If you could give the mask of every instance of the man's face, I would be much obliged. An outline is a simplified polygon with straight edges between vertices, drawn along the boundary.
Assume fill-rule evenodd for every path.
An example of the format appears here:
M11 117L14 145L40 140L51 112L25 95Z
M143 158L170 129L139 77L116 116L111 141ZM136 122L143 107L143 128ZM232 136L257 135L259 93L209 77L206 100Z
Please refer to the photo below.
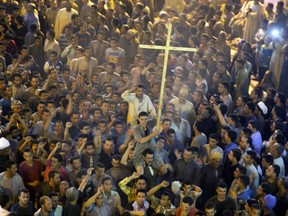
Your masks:
M110 43L111 48L116 48L117 46L117 42L115 40L111 40Z
M59 161L58 160L58 159L53 157L51 160L51 168L54 169L58 168L60 165Z
M113 157L112 162L112 164L113 168L117 168L116 169L120 167L120 161L119 160L115 160Z
M12 165L9 171L12 176L15 176L18 169L17 170L17 165Z
M228 153L228 157L229 161L231 161L232 162L234 158L233 151L231 151Z
M146 63L147 62L143 59L140 59L139 64L140 67L145 67Z
M143 157L145 162L147 166L151 166L154 158L154 155L152 154L148 154L144 157Z
M100 42L102 42L104 38L103 34L98 34L97 36L97 40Z
M266 170L265 172L265 176L268 177L273 177L275 173L274 172L274 168L271 164Z
M105 102L106 103L102 103L101 110L102 108L102 112L107 113L110 109L110 104Z
M201 101L201 97L198 92L194 92L192 96L194 101L196 102L200 102Z
M166 206L170 204L169 196L165 195L162 195L161 198L160 203L162 206Z
M64 71L63 74L63 78L64 80L68 80L70 76L70 71Z
M144 89L143 88L139 88L139 86L136 90L135 94L137 98L142 99L144 93Z
M23 157L25 160L26 161L32 161L33 160L33 156L31 152L23 152Z
M99 131L100 130L103 134L105 132L106 128L106 123L102 123L104 122L100 123L99 123L97 127Z
M192 161L192 154L193 156L192 152L185 150L184 149L183 158L185 162L189 162Z
M47 94L49 93L43 92L39 97L40 100L46 101L49 95ZM45 107L44 106L44 108L45 108Z
M120 109L122 112L126 112L128 109L128 105L125 103L121 103L120 105Z
M209 139L209 144L210 148L215 148L217 146L218 142L216 139L210 138Z
M103 187L104 191L109 192L112 190L112 181L111 180L107 180L103 183Z
M124 128L123 124L117 124L115 127L116 131L118 134L122 134L124 129Z
M261 186L261 185L257 188L256 193L256 194L258 198L264 196L264 192L262 187Z
M20 77L14 77L13 82L16 87L20 87L21 86L22 78Z
M52 210L52 203L50 197L49 199L45 199L45 201L43 205L40 207L44 209L44 211L51 212Z
M214 216L216 213L216 209L212 208L213 209L209 209L205 208L205 212L206 216Z
M217 194L217 198L220 200L225 200L227 191L227 188L216 187L218 188L216 190Z
M101 116L101 111L97 110L95 110L93 116L97 121L97 119L100 120Z
M68 144L66 143L61 143L61 150L62 150L67 153L68 151L69 153L70 148Z
M81 168L81 163L80 159L75 159L77 160L73 160L72 167L72 168L76 170L80 170Z
M165 140L163 139L159 139L156 144L156 146L160 149L162 149L163 148L165 144Z
M137 180L136 184L135 182L136 189L145 189L147 184L145 180L144 179L140 179L138 180Z
M261 212L261 210L259 209L252 209L250 215L253 216L260 216Z
M189 205L189 203L186 203L182 202L181 205L181 212L185 212L187 216L190 212L192 207L192 206Z
M85 125L81 131L82 134L87 134L87 136L90 132L90 130L91 130L89 125L86 126Z
M183 188L183 190L184 194L188 194L192 189L193 188L192 185L187 185L189 184L185 185L185 183L182 188Z
M106 140L103 146L104 150L108 152L112 151L114 147L114 144L112 140Z
M244 102L242 98L240 97L238 97L236 101L236 106L239 107L243 106L244 104Z
M148 117L146 116L142 116L139 118L139 122L140 126L145 127L147 126L148 121Z
M45 111L42 113L41 119L42 117L42 121L46 122L46 120L47 122L50 116L50 113Z
M52 196L51 199L52 205L52 209L56 209L58 204L59 199L58 196Z
M95 175L98 177L103 177L105 173L105 168L99 168L99 167L95 169Z
M35 77L31 79L30 83L31 87L36 88L38 87L39 82L38 78L35 78Z
M222 163L222 159L218 158L214 158L214 160L213 158L211 162L214 167L215 168L217 168L215 169L219 168Z
M59 185L61 180L60 179L60 174L58 173L56 173L53 179L54 186L55 185Z
M179 93L179 99L182 103L186 101L187 94L185 93Z
M240 170L239 170L237 167L233 173L235 178L238 178L241 174Z
M37 107L37 110L40 114L42 112L45 107L45 104L39 103Z
M198 62L200 59L200 58L199 54L195 53L193 56L193 62L198 63Z
M92 53L91 49L86 49L84 53L84 55L86 58L90 58L92 54Z
M163 122L162 126L162 130L164 131L168 131L166 130L170 129L171 123L170 121L167 121Z
M5 91L5 95L10 98L12 97L12 91L11 87L6 87Z
M19 196L18 195L19 203L23 206L27 206L29 201L30 196L29 193L21 192Z
M247 164L251 164L252 163L252 159L251 156L250 156L247 154L245 154L244 157L244 163Z
M57 73L56 69L55 69L51 70L51 71L50 75L52 79L57 79L57 77L58 73Z
M88 145L86 148L86 153L89 155L93 155L95 151L94 152L94 147L92 145Z
M146 201L146 194L142 192L138 192L136 196L136 203L137 201L138 205L143 206L144 204L145 199Z
M174 114L171 112L169 112L165 114L165 117L171 120L175 119L174 118ZM176 117L176 110L175 112L175 117ZM180 115L177 116L178 118Z
M5 81L4 80L0 80L0 90L4 90L5 85Z
M219 84L218 88L218 92L220 95L224 93L225 89L223 85L221 84Z
M71 122L74 124L78 124L80 119L80 118L79 114L73 114L71 118Z

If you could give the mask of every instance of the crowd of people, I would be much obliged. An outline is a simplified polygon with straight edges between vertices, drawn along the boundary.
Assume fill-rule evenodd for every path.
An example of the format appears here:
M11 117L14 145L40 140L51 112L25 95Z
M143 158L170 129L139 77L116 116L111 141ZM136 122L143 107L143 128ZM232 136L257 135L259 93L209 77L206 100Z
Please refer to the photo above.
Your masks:
M115 216L119 215L214 216L240 215L249 216L288 216L288 131L286 99L288 95L288 28L286 24L288 10L284 2L264 4L257 0L97 0L68 0L64 1L50 0L5 0L0 5L0 154L0 215L37 216ZM171 46L196 48L195 52L169 51L163 99L163 105L159 105L160 90L165 56L162 50L140 49L138 44L155 45L165 45L167 37L171 37ZM160 127L157 127L157 115L160 108L162 112ZM172 35L167 35L167 25L172 22ZM253 78L252 89L248 91Z

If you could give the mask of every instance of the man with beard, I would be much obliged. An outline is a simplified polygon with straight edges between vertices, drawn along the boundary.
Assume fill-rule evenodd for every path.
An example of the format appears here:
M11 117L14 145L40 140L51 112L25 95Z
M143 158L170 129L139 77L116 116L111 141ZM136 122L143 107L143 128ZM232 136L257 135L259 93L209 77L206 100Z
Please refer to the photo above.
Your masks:
M148 113L152 118L156 116L156 111L149 97L145 94L144 93L144 87L143 85L139 85L135 88L133 88L124 92L120 97L129 103L128 115L127 118L127 123L136 122L138 114L143 111ZM131 92L135 91L135 93Z
M56 16L54 29L55 33L55 38L58 39L58 38L61 34L63 30L63 29L67 24L71 23L71 16L74 14L78 14L78 12L74 9L73 9L70 1L66 1L66 7L59 10Z
M24 92L26 88L22 83L22 77L20 73L14 73L13 76L13 85L11 86L12 88L12 97L17 100L18 100L18 99L22 92Z
M29 191L29 190L25 188L21 188L18 194L18 196L19 202L15 203L11 208L10 211L17 214L19 216L33 215L34 210L32 201L29 201L30 196Z
M39 199L39 203L41 207L34 215L35 216L51 216L53 214L52 211L52 204L51 199L47 196L43 196Z
M136 142L135 150L133 159L133 163L138 173L142 175L144 172L144 164L141 156L142 156L145 150L150 148L154 151L156 151L156 149L154 137L158 135L160 131L158 130L152 131L155 125L155 120L148 121L148 113L143 111L139 113L138 118L139 124L138 124L133 128L133 132L134 138ZM159 170L162 174L162 175L166 174L168 167L169 166L165 164L160 156L160 155L155 153L154 156L155 164L159 169Z

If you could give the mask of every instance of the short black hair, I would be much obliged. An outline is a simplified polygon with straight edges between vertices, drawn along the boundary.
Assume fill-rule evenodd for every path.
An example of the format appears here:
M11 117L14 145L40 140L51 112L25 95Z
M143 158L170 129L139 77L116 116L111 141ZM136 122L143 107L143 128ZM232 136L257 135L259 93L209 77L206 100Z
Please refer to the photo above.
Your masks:
M143 151L143 155L145 158L147 154L153 154L154 156L154 151L150 148L148 148Z
M147 191L144 189L137 189L136 192L136 197L138 193L144 193L147 197Z
M5 166L6 170L11 168L13 165L17 165L16 164L14 161L10 160L9 160L5 162Z
M190 204L188 205L190 206L194 203L193 198L189 196L185 196L182 200L183 204L184 203Z
M245 153L248 155L254 160L258 159L257 158L257 153L256 152L252 150L249 150Z
M29 190L26 188L20 188L18 192L18 196L22 195L20 194L22 193L26 193L30 194Z

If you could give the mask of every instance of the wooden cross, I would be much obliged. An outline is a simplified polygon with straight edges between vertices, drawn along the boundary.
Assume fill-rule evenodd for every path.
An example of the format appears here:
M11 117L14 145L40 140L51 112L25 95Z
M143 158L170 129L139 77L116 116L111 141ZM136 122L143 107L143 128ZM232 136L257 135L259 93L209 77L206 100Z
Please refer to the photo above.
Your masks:
M192 52L196 52L197 50L196 48L182 47L171 47L170 45L172 29L172 24L170 20L168 23L168 33L167 35L166 46L148 45L139 44L139 48L148 49L164 50L165 57L164 58L163 74L162 75L161 85L159 99L159 106L157 116L157 124L156 128L159 129L160 127L161 117L162 113L163 101L164 90L166 78L167 68L169 53L169 51L179 51Z

